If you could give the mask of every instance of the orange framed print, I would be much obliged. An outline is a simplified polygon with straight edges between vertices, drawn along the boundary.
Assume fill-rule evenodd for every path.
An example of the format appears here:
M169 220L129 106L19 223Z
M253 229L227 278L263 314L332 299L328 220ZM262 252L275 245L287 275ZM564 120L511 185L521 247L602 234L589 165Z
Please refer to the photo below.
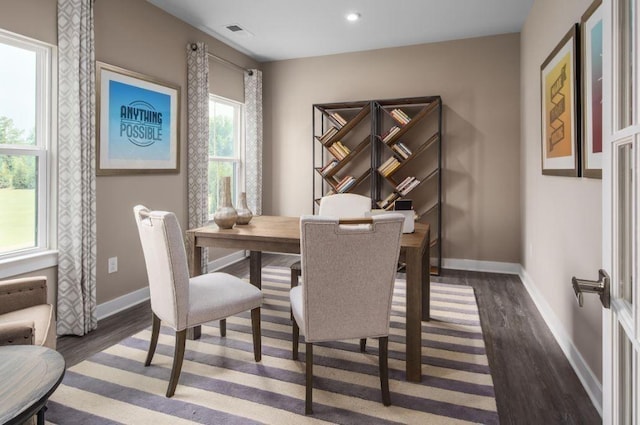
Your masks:
M542 154L542 174L546 175L569 176L579 176L580 170L579 164L580 158L579 140L580 130L579 122L580 118L577 91L577 58L578 54L577 43L577 23L568 32L547 58L541 66L541 84L542 138L541 142Z
M603 118L602 108L603 92L603 27L602 0L595 0L581 18L581 33L580 42L582 50L581 58L582 82L582 154L581 158L582 176L592 178L602 178Z

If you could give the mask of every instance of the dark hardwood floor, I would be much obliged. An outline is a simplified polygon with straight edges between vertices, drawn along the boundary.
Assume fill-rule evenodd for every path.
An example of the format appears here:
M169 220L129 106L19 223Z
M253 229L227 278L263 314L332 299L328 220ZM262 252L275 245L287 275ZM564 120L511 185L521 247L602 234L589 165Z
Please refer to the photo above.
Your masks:
M478 303L488 359L492 373L499 415L501 424L539 424L543 425L566 424L600 424L601 419L571 367L518 277L513 275L447 270L443 270L442 275L431 278L439 282L473 286ZM151 325L151 312L148 301L100 321L98 329L83 337L64 336L58 339L58 350L63 354L69 367ZM288 266L298 258L284 255L263 254L263 265ZM223 271L239 276L248 274L249 266L248 259L227 267Z

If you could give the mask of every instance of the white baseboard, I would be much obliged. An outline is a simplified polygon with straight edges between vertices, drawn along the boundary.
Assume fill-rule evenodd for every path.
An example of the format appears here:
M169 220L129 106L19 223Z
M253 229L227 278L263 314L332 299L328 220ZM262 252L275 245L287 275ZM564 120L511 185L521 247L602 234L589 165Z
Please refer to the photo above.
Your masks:
M96 311L97 319L100 320L106 318L126 309L132 307L149 299L149 288L145 287L129 293L117 298L98 305ZM213 271L239 261L246 257L246 251L238 251L210 262L208 264L209 271Z
M446 269L450 269L474 271L488 272L508 274L519 274L521 267L519 263L513 263L464 259L444 258L442 267Z
M147 286L114 299L98 305L96 311L97 319L100 320L106 318L126 309L148 300L150 296L148 286Z
M564 329L560 321L550 306L544 298L525 269L521 267L519 275L524 285L534 302L542 316L578 377L598 412L602 417L602 386L596 376L587 364L569 336Z

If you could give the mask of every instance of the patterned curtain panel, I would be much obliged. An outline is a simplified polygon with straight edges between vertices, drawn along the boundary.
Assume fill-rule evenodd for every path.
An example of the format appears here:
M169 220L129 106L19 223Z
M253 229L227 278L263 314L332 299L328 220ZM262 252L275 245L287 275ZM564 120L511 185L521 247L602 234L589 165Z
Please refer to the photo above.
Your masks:
M262 155L263 133L262 102L262 71L254 69L244 74L245 97L246 145L246 173L245 177L248 207L256 215L262 214Z
M93 0L58 0L58 55L59 59L58 84L59 107L58 130L58 263L57 334L83 335L97 327L96 308L96 233L95 158L95 84Z
M203 43L194 43L187 46L187 57L188 79L187 83L188 147L187 157L188 181L188 225L190 229L205 225L208 220L208 165L209 117L209 86L208 81L209 67L207 51L207 46ZM202 250L202 272L207 273L207 249ZM192 257L192 241L187 241L187 250L190 260Z

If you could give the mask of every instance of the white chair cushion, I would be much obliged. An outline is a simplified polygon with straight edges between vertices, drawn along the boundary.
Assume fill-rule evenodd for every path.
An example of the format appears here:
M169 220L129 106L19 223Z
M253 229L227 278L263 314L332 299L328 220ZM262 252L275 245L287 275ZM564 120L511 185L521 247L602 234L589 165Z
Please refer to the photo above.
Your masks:
M294 318L300 329L300 332L304 335L305 324L304 320L303 307L303 291L302 286L296 286L290 290L290 302L292 311Z
M251 284L227 273L210 273L191 278L189 288L189 304L187 322L187 328L211 321L220 319L262 306L262 294L260 290Z

